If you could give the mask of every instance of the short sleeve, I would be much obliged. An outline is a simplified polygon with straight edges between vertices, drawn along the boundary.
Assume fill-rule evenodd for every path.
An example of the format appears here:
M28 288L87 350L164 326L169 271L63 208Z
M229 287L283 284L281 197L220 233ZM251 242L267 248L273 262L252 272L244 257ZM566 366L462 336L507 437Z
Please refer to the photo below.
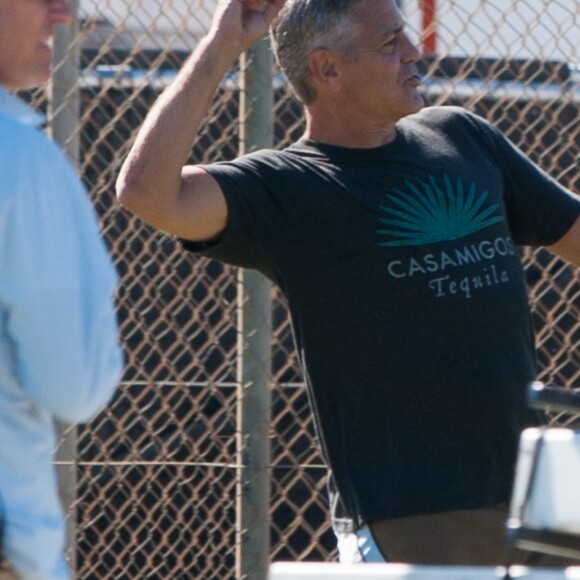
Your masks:
M513 144L493 126L475 115L468 114L471 123L483 139L484 143L501 168L505 186L505 200L509 224L515 243L519 245L548 246L556 242L565 234L580 215L580 196L566 189L547 173L525 156L522 151Z

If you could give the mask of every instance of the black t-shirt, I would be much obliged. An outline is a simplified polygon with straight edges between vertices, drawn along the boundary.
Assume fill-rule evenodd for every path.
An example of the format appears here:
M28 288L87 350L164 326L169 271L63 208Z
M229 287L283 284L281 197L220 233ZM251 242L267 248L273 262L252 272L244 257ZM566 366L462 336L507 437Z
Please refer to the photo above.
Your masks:
M489 124L461 108L430 108L399 121L394 142L374 149L353 149L324 145L303 139L283 151L263 151L204 168L219 182L228 203L228 226L218 242L208 244L183 243L186 248L223 261L261 271L279 286L288 300L296 343L307 379L325 455L349 515L359 524L368 520L430 512L481 507L509 499L518 440L525 416L525 386L535 377L534 344L525 283L516 245L548 245L560 239L580 214L580 201L533 165Z

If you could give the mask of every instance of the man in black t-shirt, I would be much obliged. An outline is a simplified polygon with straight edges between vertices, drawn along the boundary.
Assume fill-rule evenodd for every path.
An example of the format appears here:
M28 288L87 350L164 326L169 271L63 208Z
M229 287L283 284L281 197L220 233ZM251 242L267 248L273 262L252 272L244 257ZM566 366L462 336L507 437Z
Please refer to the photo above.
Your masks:
M519 434L526 423L525 386L535 377L534 342L518 245L546 246L567 260L580 265L580 200L531 163L487 122L456 107L422 109L417 68L419 52L408 39L396 0L276 0L269 2L231 0L221 3L209 33L187 61L177 79L153 107L120 174L118 188L120 201L151 224L181 239L185 248L229 263L259 270L276 283L288 299L295 337L328 465L344 514L334 511L341 558L433 564L502 564L505 554L503 526L510 493ZM182 167L216 87L237 56L263 35L270 25L275 54L306 109L307 125L303 138L283 151L260 151L227 163Z

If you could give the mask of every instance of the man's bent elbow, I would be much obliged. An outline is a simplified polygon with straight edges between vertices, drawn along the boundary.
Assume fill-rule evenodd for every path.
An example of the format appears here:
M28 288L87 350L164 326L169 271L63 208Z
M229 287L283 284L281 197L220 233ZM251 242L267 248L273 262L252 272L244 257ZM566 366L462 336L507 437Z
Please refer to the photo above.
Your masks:
M167 223L166 217L171 198L169 193L162 194L148 186L139 180L130 180L121 175L118 179L116 185L116 195L119 205L134 214L153 227L166 231ZM161 188L160 191L166 191L166 189Z
M121 173L116 182L116 197L119 204L130 211L137 213L138 214L141 196L139 194L139 189L138 184L132 183Z

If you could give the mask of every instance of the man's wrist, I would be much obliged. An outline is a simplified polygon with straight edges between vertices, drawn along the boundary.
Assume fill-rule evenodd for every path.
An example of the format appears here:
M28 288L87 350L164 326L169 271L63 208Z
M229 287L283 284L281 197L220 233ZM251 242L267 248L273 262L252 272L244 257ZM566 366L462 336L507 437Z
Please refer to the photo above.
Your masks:
M202 40L198 46L199 50L207 55L211 55L211 59L219 66L220 65L227 69L231 67L245 50L245 46L237 39L220 35L218 31L210 31Z

